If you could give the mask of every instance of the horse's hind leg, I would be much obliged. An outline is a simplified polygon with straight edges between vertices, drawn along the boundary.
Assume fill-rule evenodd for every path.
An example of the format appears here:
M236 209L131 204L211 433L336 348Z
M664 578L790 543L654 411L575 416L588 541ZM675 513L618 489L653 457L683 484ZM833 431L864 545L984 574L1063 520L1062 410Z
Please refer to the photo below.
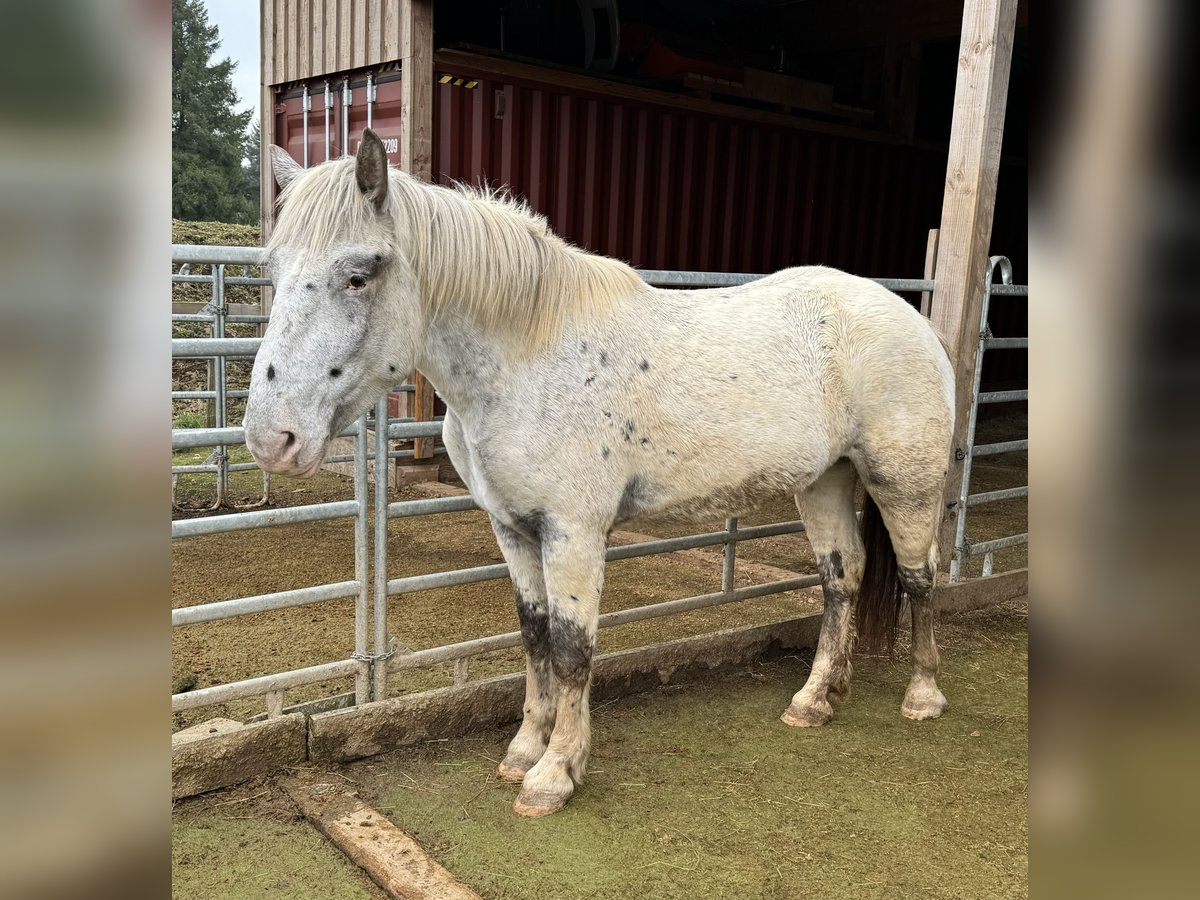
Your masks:
M494 519L492 524L501 550L508 564L512 581L523 642L526 651L527 677L523 721L496 773L505 780L520 781L543 755L555 722L556 692L550 650L549 608L543 578L540 546Z
M818 565L824 596L824 610L818 646L809 678L781 717L785 723L795 726L820 726L830 721L833 713L830 699L848 696L851 674L851 654L854 637L854 604L864 571L865 552L855 517L854 497L857 475L852 465L843 461L834 465L796 499Z
M935 617L932 600L932 590L936 565L928 558L923 565L910 567L900 563L899 572L909 600L912 619L912 649L914 671L901 706L902 715L915 720L939 717L948 704L936 683L936 677L940 664L934 633Z
M933 585L937 564L936 532L940 515L945 472L940 456L926 456L931 461L922 466L909 465L906 471L885 471L876 458L864 467L863 476L867 489L877 503L896 555L898 575L907 595L912 618L912 651L914 670L901 707L902 714L911 719L937 718L948 704L936 682L940 661L934 635Z

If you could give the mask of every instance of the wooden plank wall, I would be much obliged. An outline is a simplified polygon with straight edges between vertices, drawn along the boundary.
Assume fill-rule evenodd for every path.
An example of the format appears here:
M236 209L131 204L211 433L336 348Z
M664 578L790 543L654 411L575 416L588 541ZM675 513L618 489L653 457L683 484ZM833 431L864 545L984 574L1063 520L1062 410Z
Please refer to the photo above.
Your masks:
M395 0L262 0L262 84L267 87L395 60L400 56L401 20Z

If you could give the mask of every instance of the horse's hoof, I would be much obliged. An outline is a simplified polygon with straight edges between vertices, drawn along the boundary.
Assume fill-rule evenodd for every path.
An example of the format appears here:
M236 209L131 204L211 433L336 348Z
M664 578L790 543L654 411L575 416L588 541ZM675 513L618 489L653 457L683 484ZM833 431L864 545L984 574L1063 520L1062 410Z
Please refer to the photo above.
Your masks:
M819 727L827 724L834 718L830 703L826 702L820 705L804 706L790 705L779 718L786 724L793 727Z
M515 813L523 817L535 818L550 815L564 808L571 795L560 796L538 791L528 791L522 790L514 802L513 807Z
M506 761L499 763L496 769L496 774L502 781L518 783L523 780L528 770L531 766L524 768L510 764Z
M939 691L930 694L924 694L914 697L906 696L901 707L901 714L908 719L917 721L935 718L941 716L948 705L945 696Z

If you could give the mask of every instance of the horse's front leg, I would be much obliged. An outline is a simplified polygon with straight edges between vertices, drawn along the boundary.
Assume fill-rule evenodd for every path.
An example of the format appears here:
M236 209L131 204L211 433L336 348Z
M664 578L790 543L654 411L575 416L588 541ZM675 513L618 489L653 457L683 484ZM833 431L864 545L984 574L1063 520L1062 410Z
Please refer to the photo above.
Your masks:
M549 607L548 629L551 661L556 683L556 722L545 753L524 779L522 788L513 805L516 812L525 816L542 816L561 810L583 778L590 749L590 723L589 700L592 658L595 647L600 594L602 588L605 541L602 533L571 534L546 528L543 532L543 568Z
M520 781L544 754L555 721L556 701L555 684L550 655L549 610L543 577L540 545L512 530L493 518L492 525L500 548L509 568L526 656L527 672L526 692L522 723L496 773L505 780Z

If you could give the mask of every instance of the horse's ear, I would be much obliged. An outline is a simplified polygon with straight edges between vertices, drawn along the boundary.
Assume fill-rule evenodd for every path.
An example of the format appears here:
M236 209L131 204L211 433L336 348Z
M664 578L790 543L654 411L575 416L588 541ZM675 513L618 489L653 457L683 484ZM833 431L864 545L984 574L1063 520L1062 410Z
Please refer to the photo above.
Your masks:
M270 151L272 172L280 188L285 188L303 169L283 148L277 145L271 145Z
M363 133L356 157L356 177L358 186L366 198L378 209L382 209L386 199L388 187L388 165L386 151L382 142L375 132L368 128Z

